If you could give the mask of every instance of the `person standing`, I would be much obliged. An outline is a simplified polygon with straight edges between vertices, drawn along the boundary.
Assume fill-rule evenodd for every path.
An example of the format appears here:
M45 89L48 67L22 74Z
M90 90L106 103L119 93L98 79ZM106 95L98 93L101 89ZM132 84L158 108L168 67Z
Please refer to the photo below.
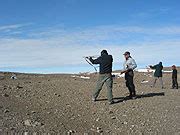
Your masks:
M177 70L175 65L173 65L172 68L172 89L176 88L177 90L178 88L177 75Z
M164 86L163 88L163 80L162 79L163 75L163 71L162 73L163 67L162 62L159 62L159 64L152 66L153 65L148 66L152 69L155 69L154 76L154 81L152 85L152 87L155 87L155 85L158 79L160 80L161 87L163 90Z
M107 87L107 95L109 103L109 104L113 104L114 103L113 98L112 90L113 84L112 73L111 75L112 71L112 67L113 59L112 55L109 55L107 51L108 50L102 50L101 52L101 56L96 59L94 59L91 57L89 57L89 61L90 60L92 64L99 64L100 66L99 77L97 83L97 85L95 91L94 91L92 96L92 100L95 102L99 95L100 91L101 91L104 84L105 83Z
M130 94L129 95L128 97L132 99L136 97L136 94L134 82L134 71L133 71L137 66L137 65L134 59L131 57L130 52L126 51L128 52L126 52L123 54L125 58L125 61L123 67L124 65L124 69L121 73L121 74L125 73L125 75L126 85L128 89Z

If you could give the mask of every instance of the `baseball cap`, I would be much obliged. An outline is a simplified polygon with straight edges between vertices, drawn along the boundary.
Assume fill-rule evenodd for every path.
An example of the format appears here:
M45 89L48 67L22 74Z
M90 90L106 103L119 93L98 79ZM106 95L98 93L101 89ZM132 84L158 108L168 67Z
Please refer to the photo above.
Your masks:
M130 55L130 52L126 51L123 55Z

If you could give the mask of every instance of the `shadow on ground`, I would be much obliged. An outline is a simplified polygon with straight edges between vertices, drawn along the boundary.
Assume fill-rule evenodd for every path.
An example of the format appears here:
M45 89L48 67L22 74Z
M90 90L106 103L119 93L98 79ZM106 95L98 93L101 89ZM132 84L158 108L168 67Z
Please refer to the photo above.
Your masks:
M143 98L145 98L157 96L165 96L165 93L163 92L159 92L161 93L150 93L139 95L137 95L135 99L132 99L128 97L116 97L114 98L115 104L125 101L129 100L133 100ZM109 99L98 99L95 101L104 101Z

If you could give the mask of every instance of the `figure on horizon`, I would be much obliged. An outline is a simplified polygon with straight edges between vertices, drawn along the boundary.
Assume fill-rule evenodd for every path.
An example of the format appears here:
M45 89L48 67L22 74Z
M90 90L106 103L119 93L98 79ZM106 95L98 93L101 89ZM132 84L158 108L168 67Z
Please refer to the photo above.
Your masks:
M172 68L172 89L176 88L177 89L178 89L178 85L177 76L177 70L175 65L173 65Z

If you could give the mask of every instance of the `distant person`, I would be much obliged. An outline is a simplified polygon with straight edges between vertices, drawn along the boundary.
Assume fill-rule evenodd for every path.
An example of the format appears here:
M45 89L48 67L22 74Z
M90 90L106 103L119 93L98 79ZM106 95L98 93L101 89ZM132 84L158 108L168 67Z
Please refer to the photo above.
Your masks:
M108 55L108 52L106 50L102 50L101 52L101 56L96 59L92 59L92 57L89 57L89 59L92 63L93 64L100 64L100 67L99 78L97 82L97 85L92 97L92 101L93 99L94 103L99 95L100 91L101 91L104 84L105 83L107 87L107 95L109 103L109 104L113 104L114 103L113 98L112 90L113 84L112 73L111 75L112 71L112 67L113 59L112 55Z
M173 65L172 68L172 89L176 88L177 90L178 88L177 75L177 70L175 65Z
M155 85L158 79L159 79L161 86L162 90L164 88L163 85L163 80L162 79L163 75L163 71L162 73L163 67L162 62L159 62L159 64L152 66L153 65L148 66L152 69L155 69L154 78L154 79L153 83L151 87L155 87Z
M128 97L132 99L136 97L136 94L134 82L133 77L134 79L134 71L133 71L137 66L137 65L134 59L130 56L130 52L126 52L123 54L125 58L125 61L123 67L124 65L124 69L121 73L121 74L125 73L125 75L126 85L129 91L129 93L130 93Z

